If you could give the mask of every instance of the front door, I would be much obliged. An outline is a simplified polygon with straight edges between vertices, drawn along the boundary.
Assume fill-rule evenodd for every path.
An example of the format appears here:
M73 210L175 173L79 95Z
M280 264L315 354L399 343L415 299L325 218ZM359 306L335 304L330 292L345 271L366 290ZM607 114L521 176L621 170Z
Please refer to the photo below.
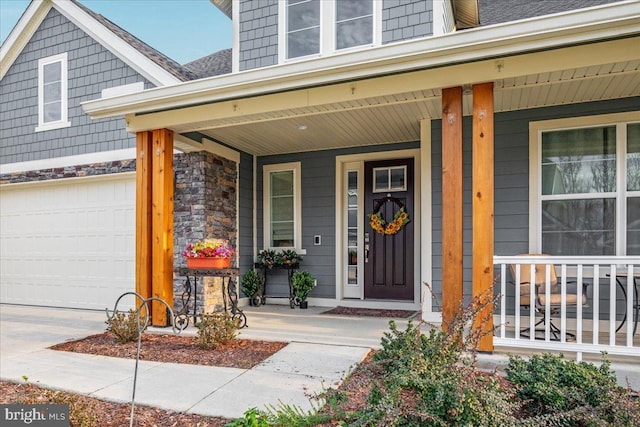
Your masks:
M366 162L364 166L365 192L364 208L366 217L364 231L364 299L414 300L414 223L415 219L414 202L414 160L410 158L384 161ZM372 225L371 214L379 214L376 222ZM407 215L408 222L403 224L403 216L401 210Z

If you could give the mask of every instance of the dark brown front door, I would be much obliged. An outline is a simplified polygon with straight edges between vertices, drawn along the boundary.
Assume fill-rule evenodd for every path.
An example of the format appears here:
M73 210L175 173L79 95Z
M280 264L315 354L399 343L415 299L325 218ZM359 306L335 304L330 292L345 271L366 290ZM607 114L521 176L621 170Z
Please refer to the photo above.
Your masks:
M369 162L365 163L365 215L365 260L364 291L366 299L414 300L414 223L415 219L413 178L414 174L414 159L400 159L396 160ZM380 212L382 219L388 224L393 223L395 214L403 207L410 220L396 234L382 234L371 227L369 214Z

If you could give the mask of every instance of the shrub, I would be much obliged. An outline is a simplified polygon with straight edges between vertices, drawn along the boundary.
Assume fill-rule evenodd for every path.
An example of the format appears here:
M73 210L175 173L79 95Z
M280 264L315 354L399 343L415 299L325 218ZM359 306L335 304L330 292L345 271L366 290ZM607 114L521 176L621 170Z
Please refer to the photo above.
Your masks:
M501 387L497 378L477 371L463 353L469 349L474 349L482 336L480 330L468 329L468 325L493 298L487 296L479 299L468 306L443 330L431 329L428 335L421 334L420 328L409 322L405 331L398 330L394 321L390 321L390 332L385 333L381 342L382 348L374 357L374 361L383 367L384 375L375 384L369 396L368 403L355 425L424 426L438 426L461 425L485 426L508 425L512 421L513 395Z
M236 337L239 326L239 320L234 318L227 313L214 313L212 314L204 314L201 321L197 325L198 330L197 337L200 346L205 349L213 349L228 342Z
M554 415L558 415L569 425L594 425L635 426L640 425L640 402L633 399L628 391L617 385L615 374L610 368L610 363L604 356L600 368L591 363L566 360L563 355L555 355L547 353L541 355L535 355L526 360L518 356L511 356L507 371L507 378L515 387L517 395L523 402L523 407L539 425L546 425L542 421L555 419Z
M264 284L264 277L253 269L251 269L245 273L242 279L242 290L246 296L250 298L257 294Z
M127 314L120 312L115 312L112 318L106 321L107 326L107 330L113 333L119 343L123 343L136 341L138 339L138 335L143 333L147 326L147 323L144 317L132 309L131 308Z
M292 277L292 285L296 298L301 302L306 301L310 293L314 286L314 279L312 275L307 271L300 270L295 272Z
M72 427L98 427L98 418L95 407L92 403L86 403L81 397L68 393L46 389L42 391L42 395L30 389L25 389L17 399L15 403L32 405L33 404L43 404L47 403L58 404L65 404L69 406L69 425ZM26 383L26 378L24 377Z

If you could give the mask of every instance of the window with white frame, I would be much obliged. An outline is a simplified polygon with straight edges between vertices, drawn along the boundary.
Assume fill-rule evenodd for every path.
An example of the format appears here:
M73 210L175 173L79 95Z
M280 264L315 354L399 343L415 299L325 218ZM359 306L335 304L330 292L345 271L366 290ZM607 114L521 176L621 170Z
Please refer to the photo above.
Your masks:
M326 55L344 49L376 44L376 17L381 16L381 2L376 2L372 0L289 0L281 3L280 13L283 18L280 27L285 29L281 34L281 44L286 47L282 53L284 58L291 59L320 55Z
M534 199L532 203L532 215L537 221L536 227L538 251L554 255L640 255L640 122L623 121L611 122L611 117L575 119L582 125L571 127L571 119L532 124L536 137L531 168L539 176L532 182Z
M320 7L321 5L320 0L287 0L286 17L287 15L287 58L293 58L311 55L319 53L320 45Z
M300 162L283 164L267 165L263 166L264 194L264 246L270 248L288 248L301 249L301 244L300 240L301 232L300 191Z
M67 52L62 54L40 59L38 62L38 126L35 131L41 131L71 126L68 121L68 114L67 91L68 87L67 74Z
M370 0L336 0L335 28L336 40L336 50L371 44L373 43L373 2Z

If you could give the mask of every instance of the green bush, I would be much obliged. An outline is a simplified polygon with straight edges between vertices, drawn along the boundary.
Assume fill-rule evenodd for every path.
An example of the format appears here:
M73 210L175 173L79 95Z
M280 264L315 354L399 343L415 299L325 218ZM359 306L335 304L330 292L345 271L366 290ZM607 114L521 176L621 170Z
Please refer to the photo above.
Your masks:
M139 315L139 313L130 308L128 314L121 312L115 312L113 317L105 322L108 325L107 330L113 333L119 343L123 343L136 341L138 339L138 335L143 333L147 326L145 322L145 318Z
M628 391L617 385L615 373L610 369L611 363L604 356L600 368L591 363L566 360L563 355L555 355L547 353L541 355L535 355L526 360L519 356L511 356L507 371L507 378L514 386L518 397L522 399L524 411L532 416L538 425L553 425L542 422L546 420L562 419L566 425L591 425L636 426L640 425L640 402L633 399Z
M250 298L256 295L262 288L264 284L264 277L253 269L251 269L245 273L242 279L242 290L245 295Z
M503 390L496 378L478 371L461 359L464 342L459 339L461 331L449 329L449 332L433 329L427 335L421 334L420 329L409 322L406 330L400 332L392 320L389 333L385 333L381 343L383 348L374 356L374 361L381 364L384 369L384 376L371 391L367 407L356 425L423 426L493 426L510 424L513 407L512 394L507 390Z
M292 285L295 295L300 302L306 301L312 289L313 289L315 280L311 274L308 271L300 270L294 273L292 277Z
M198 329L197 338L200 346L205 349L213 349L228 342L236 337L239 326L239 321L231 316L227 313L214 313L212 314L204 314L201 321L196 325Z

